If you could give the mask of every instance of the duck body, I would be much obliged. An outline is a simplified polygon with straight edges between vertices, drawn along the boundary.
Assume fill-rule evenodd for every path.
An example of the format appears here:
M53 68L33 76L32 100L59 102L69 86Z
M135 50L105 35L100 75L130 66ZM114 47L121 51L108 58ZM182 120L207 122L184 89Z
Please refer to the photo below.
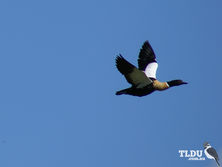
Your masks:
M162 91L174 86L178 86L182 84L186 84L188 83L181 81L183 80L174 80L166 82L161 82L157 80L152 80L154 81L150 84L143 87L138 88L138 87L133 86L129 88L121 90L116 92L116 95L129 94L127 95L137 96L142 97L140 96L145 96L152 93L157 90L158 91Z
M145 96L149 94L150 94L155 91L154 86L153 88L153 84L151 84L144 87L140 88L137 88L133 86L129 88L121 90L116 92L116 95L120 95L125 94L134 96L138 96L140 97Z
M139 97L147 95L157 90L160 91L165 90L169 88L174 86L178 86L183 84L187 84L188 83L181 81L183 80L174 80L166 82L161 82L156 79L156 73L158 66L156 59L156 57L152 48L148 41L145 41L141 49L140 50L139 56L138 63L139 68L137 68L122 57L121 55L117 56L116 61L116 66L120 73L122 73L125 77L128 82L132 85L130 88L124 89L116 92L116 95L120 95L124 94L136 96L140 96Z

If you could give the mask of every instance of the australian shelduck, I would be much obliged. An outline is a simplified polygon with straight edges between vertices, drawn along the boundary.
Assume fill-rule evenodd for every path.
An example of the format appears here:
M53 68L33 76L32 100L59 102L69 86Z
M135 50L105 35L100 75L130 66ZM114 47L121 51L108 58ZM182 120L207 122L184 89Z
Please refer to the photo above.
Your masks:
M138 68L133 65L120 55L116 57L116 66L120 73L124 75L126 79L132 86L129 88L121 90L116 92L116 95L121 95L123 94L137 96L144 96L149 94L155 91L156 90L160 91L165 90L171 87L176 86L182 85L188 83L181 80L173 80L165 82L161 82L156 79L156 71L158 67L158 65L155 54L151 46L148 41L145 41L141 49L140 50L138 61Z

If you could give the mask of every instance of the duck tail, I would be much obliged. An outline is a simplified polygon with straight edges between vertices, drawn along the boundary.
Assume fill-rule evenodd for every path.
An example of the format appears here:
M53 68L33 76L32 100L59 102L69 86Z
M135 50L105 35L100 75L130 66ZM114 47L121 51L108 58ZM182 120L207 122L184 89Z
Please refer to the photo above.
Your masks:
M220 165L217 158L215 159L218 167L220 167Z
M122 89L124 90L117 91L116 94L117 95L127 94L128 90L129 89Z

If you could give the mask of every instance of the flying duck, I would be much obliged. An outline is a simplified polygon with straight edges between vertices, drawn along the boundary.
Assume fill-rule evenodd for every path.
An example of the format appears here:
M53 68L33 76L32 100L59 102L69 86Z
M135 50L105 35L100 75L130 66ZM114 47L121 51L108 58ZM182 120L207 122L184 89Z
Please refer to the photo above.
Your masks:
M204 152L207 157L207 158L212 159L214 159L216 162L218 166L219 167L220 165L218 161L219 161L219 158L217 153L215 149L207 142L205 142L204 145Z
M158 67L158 63L157 63L155 54L149 42L145 41L141 49L140 50L138 61L138 68L136 67L130 63L120 54L116 58L116 66L120 73L124 75L126 79L132 86L129 88L121 90L116 92L116 95L120 95L124 94L136 96L140 96L139 97L147 95L155 91L155 90L162 91L174 86L178 86L183 84L187 84L188 83L181 80L174 80L165 82L161 82L156 79L156 71Z

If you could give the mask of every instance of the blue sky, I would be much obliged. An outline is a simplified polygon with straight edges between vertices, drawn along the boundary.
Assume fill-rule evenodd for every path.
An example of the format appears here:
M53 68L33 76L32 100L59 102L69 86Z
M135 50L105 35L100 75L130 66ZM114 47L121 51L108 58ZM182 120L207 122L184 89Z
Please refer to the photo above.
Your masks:
M108 1L70 1L66 0L62 1L43 0L35 1L25 1L1 0L0 5L0 96L0 165L6 167L58 167L62 166L91 167L114 167L181 166L203 166L208 167L217 165L212 160L200 161L190 161L180 158L177 150L184 149L203 149L202 144L208 140L218 151L222 159L221 108L221 75L222 11L222 2L218 0L210 1L205 0L187 1L166 1L154 0L120 1L116 0ZM157 56L159 66L157 74L159 80L163 81L175 79L183 79L190 84L170 89L164 92L157 92L142 98L127 96L115 96L115 91L130 86L115 68L115 56L120 53L136 66L139 50L145 40L149 40Z

